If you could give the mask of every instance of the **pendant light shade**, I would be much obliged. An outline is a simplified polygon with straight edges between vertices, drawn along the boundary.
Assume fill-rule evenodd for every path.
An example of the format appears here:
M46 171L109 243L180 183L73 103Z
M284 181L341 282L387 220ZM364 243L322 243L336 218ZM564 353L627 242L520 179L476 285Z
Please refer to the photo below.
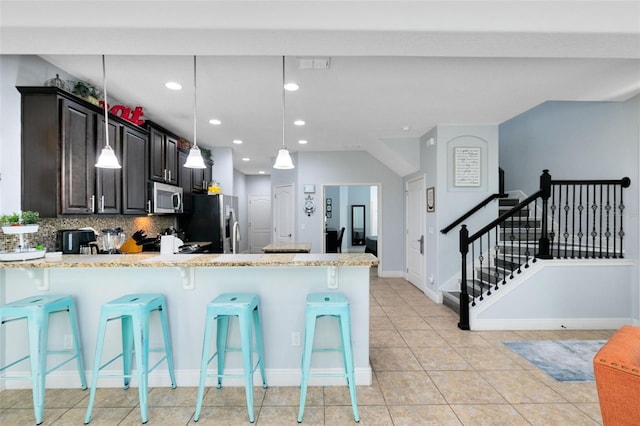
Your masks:
M194 56L194 68L193 66L194 74L193 78L194 86L194 105L193 112L194 110L193 119L193 141L194 145L190 150L187 160L185 161L184 168L206 169L206 166L202 157L200 149L197 146L196 134L197 128L197 93L196 70L196 56Z
M284 87L285 83L285 58L283 55L282 60L282 148L278 152L275 162L273 166L274 169L291 169L295 168L293 163L289 152L285 146L285 91Z
M103 78L103 86L105 125L104 127L105 131L105 145L101 152L95 167L99 168L116 169L120 169L121 167L115 154L109 143L108 107L107 96L107 82L105 60L105 56L102 54Z

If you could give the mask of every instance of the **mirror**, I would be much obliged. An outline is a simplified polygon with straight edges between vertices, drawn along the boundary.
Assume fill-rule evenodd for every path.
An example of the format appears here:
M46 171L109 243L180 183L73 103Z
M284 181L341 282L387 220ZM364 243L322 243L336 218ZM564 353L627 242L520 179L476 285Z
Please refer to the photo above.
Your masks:
M365 205L352 205L351 220L352 225L351 230L352 230L351 235L352 245L355 246L365 245Z

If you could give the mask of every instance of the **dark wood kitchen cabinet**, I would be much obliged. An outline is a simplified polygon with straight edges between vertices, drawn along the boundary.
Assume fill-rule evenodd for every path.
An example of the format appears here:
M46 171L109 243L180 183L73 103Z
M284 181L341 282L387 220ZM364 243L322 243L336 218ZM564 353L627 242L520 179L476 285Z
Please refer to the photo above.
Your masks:
M184 167L184 163L185 163L188 156L188 152L179 149L178 154L179 176L179 184L183 190L183 209L184 213L192 213L192 204L193 182L193 174L192 169Z
M21 110L22 132L21 144L22 178L22 210L38 211L41 217L56 217L60 215L88 215L96 213L112 214L129 213L145 214L147 171L146 167L148 131L111 114L109 118L109 141L124 169L96 169L95 164L104 143L104 110L56 87L16 87L22 96ZM132 142L133 135L143 141ZM123 152L130 163L123 161Z
M96 177L95 205L94 212L101 214L118 214L121 212L122 176L122 169L101 169L93 167ZM117 157L121 160L122 146L122 141L121 137L124 126L116 122L109 120L108 126L109 130L109 142ZM105 143L105 120L104 115L97 114L98 125L96 131L97 138L96 151L95 157L96 161ZM94 166L94 164L88 164L88 167Z
M178 181L178 137L155 123L147 120L146 126L149 131L149 179L153 181L163 182L168 184L177 185Z
M123 203L122 214L138 214L143 215L147 213L147 204L148 196L147 192L148 156L148 142L149 134L144 130L124 126L122 139L123 143L122 155L123 167L122 171L123 179L122 191L123 195Z

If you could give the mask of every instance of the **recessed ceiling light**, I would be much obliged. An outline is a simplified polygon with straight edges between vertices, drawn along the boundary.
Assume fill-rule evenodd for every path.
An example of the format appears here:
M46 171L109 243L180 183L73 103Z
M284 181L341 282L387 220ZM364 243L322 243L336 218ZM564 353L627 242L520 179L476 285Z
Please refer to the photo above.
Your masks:
M237 139L233 140L234 145L235 144L239 144L238 145L243 143L243 141L238 139Z
M303 126L305 125L305 121L303 120L298 120L294 121L294 123L296 126Z
M309 142L306 140L299 140L298 143L302 145L306 144Z
M294 82L289 82L284 85L284 89L288 91L296 91L299 89L299 85Z
M261 170L257 173L261 174L265 174L265 171Z
M170 81L165 83L165 87L166 87L171 90L180 90L182 89L182 85L176 82L175 82Z
M410 126L406 125L402 127L403 132L404 131L408 131L410 130Z
M242 160L243 161L247 162L250 161L250 158L246 157L243 157Z
M221 121L218 119L210 119L209 122L210 124L215 125L221 125Z

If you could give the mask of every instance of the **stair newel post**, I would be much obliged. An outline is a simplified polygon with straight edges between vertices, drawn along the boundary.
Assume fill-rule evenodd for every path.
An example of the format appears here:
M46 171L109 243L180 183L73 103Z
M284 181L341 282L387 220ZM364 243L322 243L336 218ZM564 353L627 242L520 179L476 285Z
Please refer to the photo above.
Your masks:
M541 197L542 201L541 233L541 237L539 240L539 244L537 258L546 259L551 259L552 257L550 253L550 242L548 236L548 203L551 193L551 176L548 169L544 169L542 174L540 177L540 189L542 193Z
M460 295L460 300L459 313L460 322L458 323L458 327L463 330L470 330L469 319L469 296L467 288L467 258L469 242L468 241L469 233L467 227L463 224L461 227L459 235L459 239L461 258L461 272Z

